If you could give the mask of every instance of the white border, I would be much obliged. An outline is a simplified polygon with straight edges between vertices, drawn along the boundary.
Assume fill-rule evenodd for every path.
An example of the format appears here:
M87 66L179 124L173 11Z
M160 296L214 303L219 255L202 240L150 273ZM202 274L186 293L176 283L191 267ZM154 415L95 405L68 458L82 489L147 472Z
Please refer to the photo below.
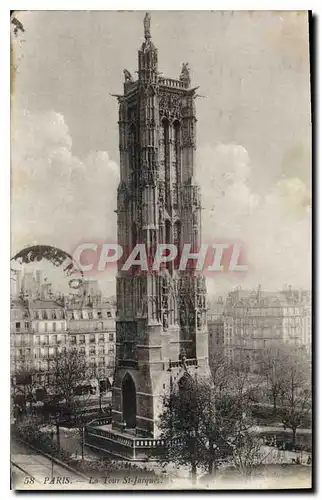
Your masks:
M228 1L218 0L215 2L212 0L201 0L196 3L194 2L189 3L183 0L172 1L170 0L147 2L137 0L135 3L130 0L125 1L121 0L115 2L103 0L79 0L76 2L73 0L55 0L55 2L45 3L41 0L17 0L13 6L15 10L127 10L131 11L135 10L139 11L168 10L264 10L311 10L320 11L319 0L313 0L309 2L302 0L288 0L280 1L276 0L256 2L257 1L227 0Z
M8 263L10 256L10 228L9 224L10 206L9 190L10 182L10 131L9 127L10 119L9 67L10 39L9 9L13 7L17 10L138 10L142 11L165 10L306 10L311 9L317 15L322 13L321 1L315 0L310 2L300 1L280 1L274 0L257 2L233 1L226 0L208 1L202 0L188 4L187 0L177 2L165 0L158 2L127 1L109 2L102 0L85 1L81 0L57 0L51 3L40 0L32 0L26 1L18 0L12 5L5 1L0 5L0 31L1 41L0 45L2 68L1 74L0 113L1 124L0 131L2 158L0 172L0 186L2 191L0 196L2 225L3 229L0 248L2 265L1 282L1 341L1 410L0 414L1 422L1 465L0 469L1 493L5 493L4 498L11 497L9 490L9 416L9 314L10 276ZM320 116L321 106L319 97L321 89L321 83L319 77L321 45L320 40L316 40L317 65L315 69L316 87L315 134L316 150L321 142L320 130L317 129L317 121ZM321 175L316 175L315 179L318 185L315 192L316 198L316 230L321 229L322 214L319 199L322 195ZM315 426L317 437L322 433L319 429L319 415L321 415L320 399L318 395L321 386L320 371L316 375L316 421ZM316 346L315 363L319 367L321 356L321 342L319 342L320 324L316 316L315 332L316 336ZM316 297L315 311L317 316L322 307L321 295ZM317 287L321 284L322 274L321 267L317 265L316 272L318 280ZM321 249L321 231L316 235L317 241L317 248ZM321 457L321 441L316 452L316 460ZM317 150L316 151L316 170L321 169ZM316 483L319 488L319 472L316 464ZM44 494L37 494L37 498L42 498ZM320 18L316 21L320 28ZM275 493L271 497L281 496ZM233 493L224 496L232 497ZM107 492L102 492L103 497ZM195 492L195 496L201 495Z

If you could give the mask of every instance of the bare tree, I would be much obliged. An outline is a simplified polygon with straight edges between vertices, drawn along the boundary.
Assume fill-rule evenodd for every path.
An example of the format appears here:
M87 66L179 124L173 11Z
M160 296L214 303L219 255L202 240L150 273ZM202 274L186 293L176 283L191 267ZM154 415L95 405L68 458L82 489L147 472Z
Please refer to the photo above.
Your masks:
M94 380L95 380L97 387L98 392L99 412L102 413L102 396L101 379L106 378L105 369L106 368L99 366L95 361L88 369L88 375L89 379Z
M63 410L67 416L75 421L83 439L84 408L86 403L86 397L80 395L80 390L83 386L86 393L86 388L89 384L88 370L85 355L81 353L75 348L65 348L62 352L58 354L52 362L52 367L50 376L51 380L51 387L53 392L56 397L56 404L53 405L53 412L55 421L58 447L60 446L60 436L59 431L61 406L59 405L59 401L63 402ZM82 443L82 451L84 445Z
M229 371L227 389L228 394L234 395L237 401L243 402L244 405L249 405L257 401L257 393L261 386L261 381L259 377L251 371L252 363L252 358L250 353L241 351L238 359L232 361L229 366Z
M270 452L265 456L263 452L263 440L257 436L248 430L240 430L231 442L232 452L232 462L236 470L244 477L250 477L264 461L267 456Z
M253 402L253 385L248 376L248 372L245 372L238 367L232 368L232 375L228 391L217 396L216 401L216 427L221 445L222 449L226 450L227 459L242 476L250 476L257 467L261 463L262 457L261 449L262 441L256 437L253 429L255 423L250 410L250 406Z
M228 359L222 350L217 350L212 353L211 366L211 373L215 392L219 395L227 390L228 385L231 378L231 365Z
M284 362L284 376L281 391L281 407L277 410L283 424L292 430L292 446L296 447L296 433L298 428L309 420L311 409L311 379L310 364L304 351L292 349L285 357Z
M275 346L266 349L262 352L261 361L261 371L265 378L271 401L273 405L274 411L276 412L279 399L282 394L283 385L285 374L285 361L287 356L285 350L280 346Z

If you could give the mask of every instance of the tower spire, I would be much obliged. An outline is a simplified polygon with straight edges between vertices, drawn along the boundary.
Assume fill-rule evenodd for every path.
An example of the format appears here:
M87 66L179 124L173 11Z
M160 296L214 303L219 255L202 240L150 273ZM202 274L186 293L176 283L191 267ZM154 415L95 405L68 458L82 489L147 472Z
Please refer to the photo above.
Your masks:
M151 17L149 13L147 11L144 18L144 35L146 40L147 40L151 39L151 30L150 32Z

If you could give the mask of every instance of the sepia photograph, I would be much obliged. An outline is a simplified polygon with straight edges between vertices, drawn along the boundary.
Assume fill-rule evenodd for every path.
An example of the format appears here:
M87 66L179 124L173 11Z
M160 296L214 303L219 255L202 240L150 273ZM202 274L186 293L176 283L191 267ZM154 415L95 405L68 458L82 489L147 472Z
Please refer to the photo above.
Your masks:
M239 491L312 491L313 444L312 423L312 161L311 61L313 19L310 11L128 10L11 10L10 75L10 444L11 489L18 491L75 490L98 491Z

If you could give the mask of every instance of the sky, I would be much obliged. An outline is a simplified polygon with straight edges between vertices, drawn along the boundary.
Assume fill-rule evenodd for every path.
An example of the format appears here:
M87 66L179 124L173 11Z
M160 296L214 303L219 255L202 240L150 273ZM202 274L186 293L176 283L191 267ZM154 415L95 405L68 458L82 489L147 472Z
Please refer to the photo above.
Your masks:
M196 177L201 186L203 203L203 241L240 240L246 249L248 273L220 274L206 280L210 296L225 293L237 285L250 289L259 285L268 290L281 289L285 284L305 288L311 287L311 134L308 24L306 12L221 12L190 11L180 12L152 11L151 16L152 40L158 49L160 70L166 77L179 78L182 62L189 62L193 87L199 85L197 104L197 152ZM122 92L124 67L134 75L137 68L137 52L143 40L143 12L39 11L17 13L26 31L13 40L15 75L12 90L11 166L12 170L11 217L12 255L24 247L34 244L50 244L71 252L80 241L95 239L114 242L116 238L116 191L119 178L118 127L117 101L111 94ZM100 277L103 292L114 294L114 271L109 271Z

